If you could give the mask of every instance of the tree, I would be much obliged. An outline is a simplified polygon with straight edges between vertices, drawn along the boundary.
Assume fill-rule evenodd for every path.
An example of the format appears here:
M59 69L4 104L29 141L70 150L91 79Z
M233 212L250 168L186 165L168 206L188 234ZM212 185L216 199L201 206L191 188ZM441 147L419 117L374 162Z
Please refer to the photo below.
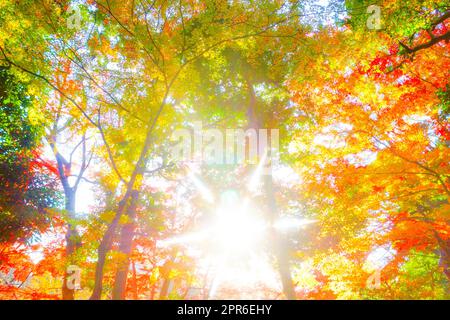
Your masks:
M319 76L308 83L296 83L293 88L297 103L310 106L308 112L314 115L314 125L307 124L303 128L303 134L294 140L296 158L306 158L308 162L299 162L301 170L308 171L304 192L310 196L310 205L325 214L318 214L318 219L325 219L322 236L328 234L334 237L333 250L348 251L347 255L360 263L367 255L368 248L364 243L371 243L374 248L381 246L387 248L386 287L390 275L396 274L413 249L429 253L439 247L442 271L447 274L448 228L448 172L447 168L448 148L446 135L448 130L448 118L442 115L439 99L448 82L448 75L437 70L446 70L448 44L440 41L414 51L414 60L405 57L398 40L383 39L388 50L374 53L368 63L363 60L348 65L332 78L328 78L326 73L333 65L331 58L325 66L318 66L316 71ZM422 32L416 39L419 44L426 33ZM359 234L357 242L349 239Z
M214 234L214 213L220 209L233 210L218 200L231 189L237 193L236 207L244 197L254 204L250 210L263 221L263 236L254 253L270 265L283 290L259 283L251 291L261 290L264 297L289 298L446 298L449 272L449 112L449 7L445 1L410 1L406 7L401 1L330 1L324 6L310 1L93 1L3 1L0 5L0 107L1 156L0 225L3 258L2 275L14 263L21 266L15 276L17 285L0 287L2 297L56 297L49 286L62 286L63 299L75 299L75 290L68 288L68 265L76 264L83 268L83 288L76 297L98 299L211 297L213 289L200 257L192 254L196 246L208 257L221 245ZM258 163L194 164L178 159L170 152L175 142L169 138L175 130L190 128L200 120L205 128L280 131L279 161L271 175L261 176L254 190L248 187L259 167ZM79 201L87 191L96 196L87 214L79 213ZM245 289L234 283L221 289L224 297L238 295ZM41 250L42 261L31 261L27 251ZM22 285L30 272L37 276L30 286ZM57 195L64 196L64 210L48 210L55 207L62 208ZM251 138L241 141L245 150L251 147ZM199 246L192 238L208 235ZM291 226L278 227L285 219ZM240 253L237 260L246 260L245 254ZM241 223L236 219L236 234ZM50 236L56 239L44 245Z
M0 212L1 216L0 233L2 242L28 241L30 237L37 234L51 223L51 214L48 209L57 207L60 203L54 180L54 168L40 160L39 139L42 134L38 120L33 115L32 97L28 96L26 86L9 73L8 68L1 68L0 73L1 129L2 137L0 141L0 164L1 168L0 181L2 186L0 200Z

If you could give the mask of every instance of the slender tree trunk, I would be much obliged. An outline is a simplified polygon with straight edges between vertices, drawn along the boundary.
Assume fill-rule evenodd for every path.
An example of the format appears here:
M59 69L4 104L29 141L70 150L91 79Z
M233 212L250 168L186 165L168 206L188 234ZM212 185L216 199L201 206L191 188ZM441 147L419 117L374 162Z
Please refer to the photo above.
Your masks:
M159 297L160 300L166 300L168 297L170 284L170 280L168 278L164 278Z
M449 282L450 280L450 239L445 240L441 238L437 232L435 232L436 237L438 241L439 247L440 260L439 261L439 266L443 268L443 271Z
M96 265L95 276L95 280L93 292L89 300L100 300L103 289L103 279L104 267L106 260L106 256L111 248L115 232L120 218L125 206L125 203L128 198L127 193L119 204L118 209L114 218L112 222L108 226L107 230L103 236L98 249L98 260Z
M73 264L73 255L75 252L81 245L80 237L77 231L69 221L68 226L65 238L66 240L66 249L67 265ZM76 190L71 188L65 191L65 209L68 213L69 219L73 219L75 212ZM69 275L67 272L65 272L62 289L62 296L63 300L74 300L75 296L75 292L74 288L69 288L67 283Z
M156 284L154 282L151 286L150 296L150 300L154 300L156 288Z
M289 265L289 258L287 244L282 234L273 228L272 227L271 234L274 254L277 261L278 269L282 283L284 293L287 299L295 301L296 297ZM244 75L247 84L249 95L249 106L247 110L247 115L249 123L249 128L254 128L257 132L258 150L261 159L262 151L268 152L268 156L266 161L270 162L270 155L268 150L260 150L263 146L259 138L258 130L263 128L260 119L258 118L257 101L252 82L248 75ZM272 226L278 216L278 209L274 192L272 175L265 172L263 181L268 211L268 220ZM271 135L268 131L267 148L273 143L270 140Z
M277 260L278 269L282 283L284 293L287 299L291 300L295 300L296 298L295 292L290 270L289 263L289 256L288 252L287 243L282 234L279 233L276 229L272 228L271 233L272 240L274 253ZM278 209L276 204L276 200L274 195L273 184L273 179L271 175L266 175L264 180L264 185L265 191L267 198L267 202L269 210L269 220L272 226L275 220L278 216Z
M169 291L171 283L170 274L173 267L173 259L171 258L165 263L161 269L161 276L163 280L163 281L160 292L159 297L160 300L164 300L168 299Z
M66 240L66 270L64 276L62 288L62 296L63 300L74 300L75 296L75 288L68 287L68 281L69 275L67 271L67 266L74 264L74 253L81 245L81 238L72 222L75 218L76 208L75 210L76 199L76 195L79 183L87 167L86 160L86 140L84 134L83 136L82 145L83 151L81 168L78 174L77 180L73 186L70 186L67 172L70 172L71 166L71 162L68 162L59 152L56 147L56 134L58 125L59 113L58 113L53 129L53 134L48 137L48 141L54 153L56 159L58 174L58 176L63 188L65 197L65 209L67 212L69 221L67 225Z
M145 170L145 164L151 143L151 129L147 133L142 150L131 177L127 185L127 190L123 198L120 202L115 216L113 220L109 225L100 243L98 250L98 260L96 265L94 289L90 299L93 300L100 300L103 288L103 281L104 267L106 260L106 254L110 251L119 220L125 210L130 204L130 200L133 193L136 192L136 196L140 195L135 186L137 178L142 176Z
M103 287L102 283L103 279L104 267L107 253L109 252L119 220L125 208L133 190L140 190L141 185L137 186L135 185L138 177L142 177L145 171L146 163L148 159L148 154L151 147L152 132L161 113L165 105L169 92L181 69L180 68L167 86L165 93L155 117L151 116L149 119L145 140L139 155L139 158L135 166L132 174L127 184L127 190L121 202L112 223L108 227L107 231L102 239L102 240L98 249L98 261L96 267L94 289L90 299L93 300L100 300Z
M70 171L70 165L60 153L56 150L56 138L52 137L50 144L54 152L57 163L57 166L59 178L63 187L65 198L65 209L67 212L69 221L67 225L67 230L65 238L66 240L66 270L64 276L62 288L62 300L74 300L75 296L75 292L74 288L69 288L68 283L68 277L70 276L67 272L67 267L75 262L73 255L78 248L81 247L81 240L76 228L72 225L71 220L75 219L75 214L76 194L78 185L76 184L72 187L70 187L68 179L66 175L66 169ZM79 175L83 175L83 171L80 171ZM55 123L55 129L57 124Z
M443 245L440 250L441 255L440 262L440 263L444 270L444 274L446 275L448 280L450 281L450 240L447 240L444 247L444 245Z
M133 283L133 298L134 300L138 300L138 296L137 281L137 277L136 266L134 261L132 261Z
M131 197L131 202L127 209L125 214L128 218L128 222L121 228L120 245L119 250L122 254L123 258L119 263L118 269L116 273L114 286L113 291L113 300L120 300L125 299L126 288L127 278L130 260L130 255L132 247L135 225L136 208L139 194L137 190L133 190Z

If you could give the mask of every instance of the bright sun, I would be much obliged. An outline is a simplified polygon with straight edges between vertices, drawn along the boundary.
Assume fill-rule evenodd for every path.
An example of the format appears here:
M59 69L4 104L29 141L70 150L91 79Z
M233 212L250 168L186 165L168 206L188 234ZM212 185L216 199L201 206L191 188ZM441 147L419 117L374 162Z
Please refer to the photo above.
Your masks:
M230 203L222 203L216 213L216 218L211 230L213 238L215 238L219 247L225 252L230 253L239 253L251 251L255 251L261 242L266 226L263 219L256 214L254 208L250 207L249 201L245 200L239 205L237 200ZM234 191L229 191L227 193L231 193Z
M279 276L270 260L266 244L270 230L274 228L282 232L287 232L292 229L300 227L315 221L296 218L277 219L272 225L268 223L259 207L248 198L242 198L237 190L226 190L218 197L195 175L191 172L189 177L205 201L215 205L215 198L219 198L217 207L209 223L197 231L170 238L160 242L161 246L181 245L202 253L196 256L200 269L204 269L209 278L209 291L208 298L219 298L221 288L228 288L238 286L236 291L241 295L237 298L268 298L257 295L254 290L255 286L263 286L276 292L281 290ZM261 176L259 165L250 181L253 189ZM252 296L245 297L245 288L252 292Z

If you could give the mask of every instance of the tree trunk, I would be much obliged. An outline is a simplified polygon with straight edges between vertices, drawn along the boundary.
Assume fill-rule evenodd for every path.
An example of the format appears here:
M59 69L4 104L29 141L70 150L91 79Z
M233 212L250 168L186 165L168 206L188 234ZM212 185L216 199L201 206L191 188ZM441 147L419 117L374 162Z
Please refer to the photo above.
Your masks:
M135 263L136 262L132 261L132 265L133 285L133 298L134 300L138 300L138 296L137 281L137 275Z
M175 262L171 259L169 259L163 266L161 269L161 276L163 280L159 297L160 300L164 300L168 299L172 280L170 278L170 274L173 267L173 262Z
M145 170L145 166L147 159L147 155L150 149L151 145L152 131L158 117L155 117L152 124L147 131L145 140L137 162L130 179L127 184L127 190L122 200L120 201L118 209L114 218L103 237L98 250L98 261L96 266L94 290L90 298L92 300L100 300L103 287L102 283L103 279L104 267L108 251L109 253L119 220L130 200L132 193L140 188L141 186L135 186L138 177L142 177ZM161 111L165 103L165 99L167 98L168 91L167 91L159 110Z
M171 282L168 278L164 278L159 297L160 300L166 300L168 298L170 283Z
M67 230L65 238L66 240L66 248L67 266L74 263L73 255L76 250L81 246L81 242L80 237L75 227L69 221ZM65 190L65 209L68 213L69 217L69 220L74 218L75 212L76 190L72 188ZM68 279L69 275L66 270L64 277L62 289L62 296L63 300L74 300L75 296L75 292L74 288L69 288L67 284Z
M139 192L133 189L131 197L131 202L127 209L125 213L128 218L128 222L123 226L121 230L120 243L119 252L123 255L123 259L119 263L118 269L116 273L114 286L113 291L113 300L121 300L125 299L126 288L127 278L130 260L130 255L132 247L135 225L136 208L139 194Z
M450 281L450 239L445 240L443 239L436 233L436 236L438 240L439 246L439 251L440 255L439 266L443 268L443 271L449 281Z
M296 298L295 292L290 270L289 263L289 256L288 251L287 244L282 234L272 227L271 234L273 246L274 253L277 260L278 270L282 282L283 290L285 295L288 300L295 300ZM267 197L267 201L269 212L269 220L272 226L275 220L278 216L278 209L276 204L276 200L274 195L273 184L273 179L271 175L266 175L264 183L265 192Z
M287 299L291 300L295 300L296 298L294 287L289 266L289 259L288 250L286 247L286 242L281 234L272 227L271 234L274 254L277 261L278 269L282 283L284 293ZM258 131L262 126L261 122L258 116L256 96L253 87L253 85L248 75L244 75L246 81L249 94L249 106L247 110L247 115L249 123L249 127L257 130L258 149L259 157L260 159L263 151L259 149L263 147L259 137ZM268 219L271 226L278 216L278 210L274 194L273 183L273 179L271 174L264 172L264 190L268 211ZM267 147L271 146L272 142L270 140L271 135L268 131ZM266 161L270 162L269 153Z
M106 260L106 256L110 249L111 248L115 232L120 218L125 206L125 204L128 199L128 194L125 194L124 198L119 203L118 209L114 218L112 222L108 226L107 230L103 236L98 249L98 260L96 266L93 292L89 300L100 300L103 289L103 279L104 267Z

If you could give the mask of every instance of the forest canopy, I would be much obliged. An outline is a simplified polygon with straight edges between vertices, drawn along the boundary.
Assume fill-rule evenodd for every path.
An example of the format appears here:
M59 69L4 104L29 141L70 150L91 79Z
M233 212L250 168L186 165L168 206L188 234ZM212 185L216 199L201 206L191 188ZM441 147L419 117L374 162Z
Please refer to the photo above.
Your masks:
M444 0L376 0L200 1L144 0L0 0L0 299L143 299L449 299L450 261L450 73L450 4Z

